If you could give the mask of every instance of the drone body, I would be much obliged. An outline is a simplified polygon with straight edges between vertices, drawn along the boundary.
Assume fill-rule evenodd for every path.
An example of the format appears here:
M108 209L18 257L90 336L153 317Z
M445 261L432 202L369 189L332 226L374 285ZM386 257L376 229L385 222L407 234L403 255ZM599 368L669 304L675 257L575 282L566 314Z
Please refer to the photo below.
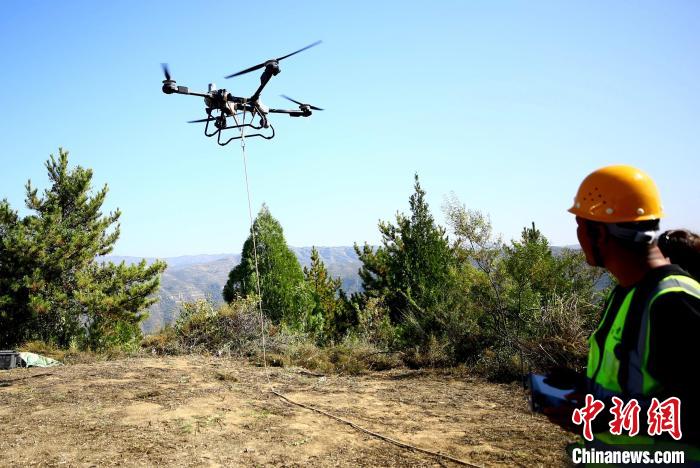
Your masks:
M271 134L253 133L245 136L250 137L258 136L270 140L275 136L274 128L268 121L268 114L273 113L287 114L291 117L308 117L312 114L312 110L324 110L317 107L299 102L282 94L282 97L299 105L299 110L272 109L264 105L260 99L262 91L272 77L280 73L279 61L317 45L322 41L318 41L303 48L279 58L269 60L234 74L226 76L227 79L264 68L260 81L260 85L254 93L248 98L234 96L225 89L216 89L215 84L210 84L208 92L204 93L190 91L188 87L178 86L171 76L167 64L161 64L165 77L163 81L162 91L167 94L179 94L199 96L204 98L206 118L192 121L190 123L206 122L204 133L209 137L217 136L217 142L223 146L233 140L243 138L243 129L249 127L256 130L271 129ZM242 134L222 141L221 136L222 131L228 129L239 129ZM209 125L212 121L216 130L209 132ZM252 122L257 115L260 119L257 126ZM246 118L250 118L250 122L246 123ZM229 118L233 118L233 122L229 122Z

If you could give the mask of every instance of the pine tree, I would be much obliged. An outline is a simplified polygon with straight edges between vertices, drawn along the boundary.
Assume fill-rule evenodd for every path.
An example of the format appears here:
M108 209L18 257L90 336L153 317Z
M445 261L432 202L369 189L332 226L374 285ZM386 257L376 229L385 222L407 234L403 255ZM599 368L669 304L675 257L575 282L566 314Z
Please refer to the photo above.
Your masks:
M23 287L24 279L30 274L31 266L28 261L31 257L30 241L27 237L20 219L16 211L12 210L7 200L1 200L0 205L0 348L9 348L29 338L29 326L32 316L28 306L29 288Z
M256 241L263 311L275 323L284 322L292 327L302 328L310 303L302 269L296 257L287 245L281 225L271 214L267 206L263 205L253 224ZM238 297L247 297L257 294L257 282L255 270L255 259L252 232L244 244L240 263L230 271L228 280L223 290L223 297L229 303Z
M323 343L341 340L347 331L354 323L354 310L348 306L347 301L341 287L341 278L331 278L325 265L321 259L317 249L313 246L311 254L311 265L303 269L305 278L311 294L312 302L312 308L307 316L308 328L314 332L319 342Z
M586 266L584 253L565 250L559 255L554 255L547 239L532 222L531 228L524 228L520 239L512 241L510 246L505 246L503 258L505 270L509 277L510 283L507 289L508 306L511 318L515 321L513 326L518 329L526 329L528 324L533 322L538 313L549 306L551 301L563 297L576 297L581 299L583 303L595 303L596 290L595 286L600 276L599 272Z
M119 339L132 340L141 335L137 325L145 316L145 308L155 301L151 296L158 290L159 275L165 268L163 261L146 268L145 264L129 267L107 263L98 263L97 258L109 254L119 236L119 210L104 216L100 210L108 191L106 185L95 194L91 194L92 171L79 166L71 170L68 166L68 153L60 148L58 159L52 155L46 164L51 186L40 196L29 180L26 186L26 206L33 213L21 219L4 200L0 206L0 269L3 279L0 283L0 317L3 346L12 346L26 339L42 339L65 347L75 339L91 347L124 343Z
M380 221L379 226L382 237L382 246L375 249L366 244L362 250L355 244L355 249L363 264L359 273L363 285L365 298L375 297L382 298L390 311L392 320L397 324L408 311L415 314L420 324L429 335L435 325L431 310L443 300L446 286L450 279L450 269L452 262L452 253L444 229L436 224L430 212L425 197L426 193L422 188L416 173L414 185L415 192L411 195L409 202L411 213L410 217L398 213L396 217L396 225Z
M164 270L167 264L159 261L149 265L143 260L137 264L127 265L123 262L119 264L109 263L93 263L79 273L77 278L79 287L76 295L81 304L91 311L85 322L86 342L91 349L100 349L112 346L136 342L141 337L140 324L147 316L145 310L158 300L154 296L159 286L159 276Z

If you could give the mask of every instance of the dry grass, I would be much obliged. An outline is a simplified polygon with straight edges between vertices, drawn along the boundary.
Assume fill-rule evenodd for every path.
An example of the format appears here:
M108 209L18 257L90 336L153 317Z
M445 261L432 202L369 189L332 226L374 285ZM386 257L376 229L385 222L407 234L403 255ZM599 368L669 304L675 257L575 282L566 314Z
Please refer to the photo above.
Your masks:
M18 350L24 352L29 352L38 354L52 358L66 364L74 364L89 363L119 359L123 359L129 357L136 357L143 354L142 350L131 351L127 351L117 348L113 349L109 349L99 352L80 350L74 348L64 349L43 341L30 341L20 346Z
M18 369L0 372L0 425L6 429L0 441L0 465L5 466L395 466L436 466L448 463L387 444L311 412L289 405L269 392L264 370L237 359L194 356L127 359L74 365L50 369ZM351 420L367 428L410 443L447 453L483 466L561 466L565 463L564 446L569 437L542 417L530 414L521 390L514 386L492 384L466 374L427 371L397 370L370 373L360 376L315 376L298 368L267 368L273 387L291 398Z

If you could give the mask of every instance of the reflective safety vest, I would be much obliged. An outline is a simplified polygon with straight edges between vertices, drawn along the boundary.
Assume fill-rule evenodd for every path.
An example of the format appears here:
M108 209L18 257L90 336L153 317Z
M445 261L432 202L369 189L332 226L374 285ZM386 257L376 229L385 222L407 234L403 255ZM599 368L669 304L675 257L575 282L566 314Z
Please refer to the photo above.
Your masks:
M636 287L627 292L623 298L610 296L607 301L603 317L598 327L589 340L590 346L588 359L587 376L591 387L590 392L598 399L608 399L615 395L625 400L631 398L647 400L662 390L662 384L651 375L648 368L650 343L650 313L655 301L667 293L682 292L700 299L700 283L689 276L674 273L662 278L650 291L645 297L635 298L635 293L640 293ZM599 449L650 449L657 450L682 449L686 455L686 462L696 463L700 458L700 452L697 447L691 447L678 442L662 441L641 435L633 437L623 436L614 436L606 432L594 434L594 442L585 445ZM634 299L636 312L641 311L641 320L633 322L639 326L637 334L625 334L625 329L628 324L628 315ZM629 342L623 345L623 335ZM617 310L610 310L618 303Z
M666 294L674 292L683 292L700 299L700 283L688 276L672 274L662 279L647 297L646 302L641 306L642 314L639 331L635 343L628 347L627 366L626 372L622 373L620 355L621 347L629 310L637 288L633 288L626 294L616 312L610 310L614 302L612 297L608 299L605 312L598 328L589 339L590 349L588 359L587 376L593 387L591 392L598 398L608 398L612 396L645 397L654 395L660 388L660 384L648 371L650 328L650 312L655 301ZM599 334L603 332L604 325L612 312L616 314L604 340L600 340ZM600 341L604 342L602 348L598 345Z

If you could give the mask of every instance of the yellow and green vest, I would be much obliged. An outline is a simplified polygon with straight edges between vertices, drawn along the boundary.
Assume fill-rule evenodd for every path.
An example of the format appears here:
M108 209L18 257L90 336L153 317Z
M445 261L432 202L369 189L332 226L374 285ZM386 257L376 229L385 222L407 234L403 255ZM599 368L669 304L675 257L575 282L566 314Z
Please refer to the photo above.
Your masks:
M648 371L650 328L650 313L654 302L667 293L682 292L700 299L700 283L688 276L672 274L663 278L651 292L642 308L642 316L636 345L630 349L625 382L620 381L621 361L615 352L621 345L629 310L637 288L633 288L626 294L616 312L610 310L615 301L608 299L603 317L598 328L589 339L590 347L588 359L587 376L592 385L593 394L598 398L604 398L612 396L651 397L660 389L660 385ZM616 315L600 349L598 335L611 312Z
M587 375L590 386L589 392L599 399L609 400L612 396L618 396L626 402L631 398L647 400L656 395L662 389L661 385L648 370L651 331L650 326L650 313L655 302L664 295L675 292L681 292L700 299L700 283L689 276L677 274L670 274L659 281L639 309L635 305L635 310L641 310L642 315L635 343L628 344L624 352L629 353L622 362L616 352L621 346L628 316L637 288L633 288L627 292L621 302L614 299L613 294L607 300L603 316L597 329L589 339L590 347L588 359ZM616 436L606 432L595 434L593 446L598 449L629 448L652 450L685 450L687 463L700 460L700 449L680 443L656 440L641 434L632 438L624 435ZM605 332L604 326L610 314L615 314L612 324L604 337L598 335ZM611 310L614 304L620 304L616 310ZM620 368L627 365L624 373Z

